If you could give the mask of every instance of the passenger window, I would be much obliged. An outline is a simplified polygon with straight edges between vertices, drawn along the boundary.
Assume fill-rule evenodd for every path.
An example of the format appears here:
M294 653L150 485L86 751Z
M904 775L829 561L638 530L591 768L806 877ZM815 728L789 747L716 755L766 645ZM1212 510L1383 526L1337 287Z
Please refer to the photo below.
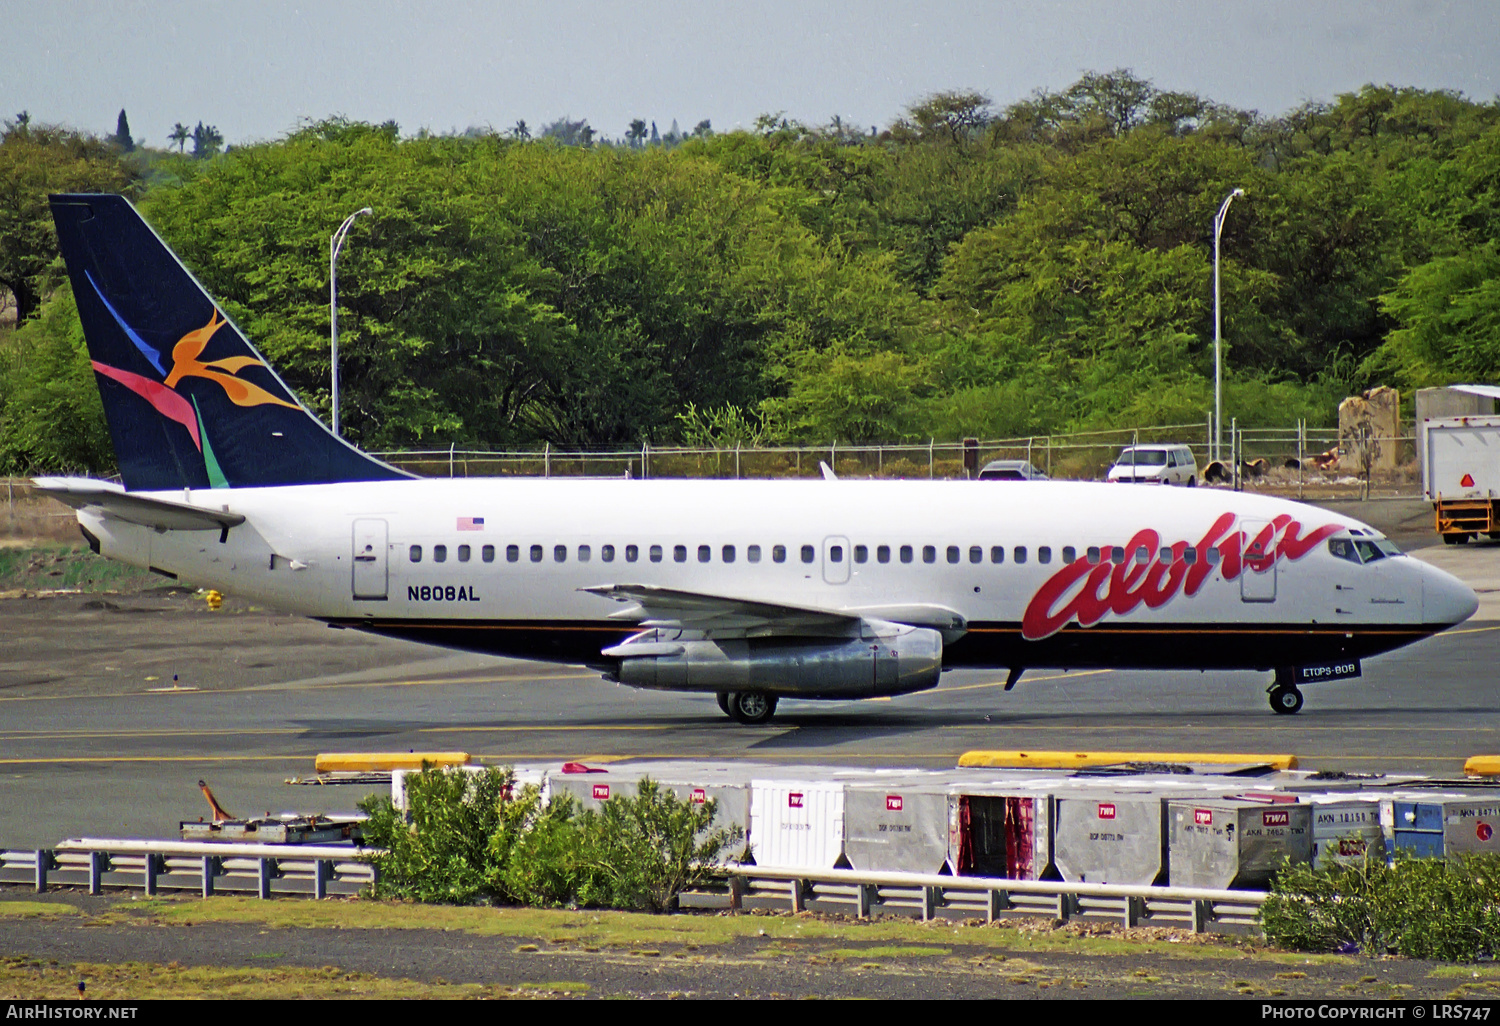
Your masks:
M843 547L835 545L829 547L828 554L830 563L841 563L843 560Z
M687 556L687 550L685 545L674 545L673 551L674 561L679 563L686 562Z
M1115 546L1111 548L1110 561L1115 565L1122 565L1125 561L1125 552L1122 546Z
M853 558L856 563L862 564L868 562L868 548L864 545L856 545L853 549Z
M929 545L924 545L922 551L923 562L927 564L931 564L935 563L936 557L936 551L935 546Z
M1062 560L1064 564L1070 565L1076 561L1076 549L1072 546L1064 546L1062 550Z
M698 545L697 558L700 563L706 563L711 561L711 546L707 545Z
M721 552L722 561L727 564L736 562L736 553L735 546L731 545L723 545Z
M774 563L783 563L786 559L786 547L779 544L772 547L772 558Z
M1218 566L1221 561L1221 551L1216 548L1211 548L1206 551L1205 556L1206 562L1211 566Z
M1089 546L1086 552L1088 564L1097 565L1101 562L1101 549L1097 546Z
M752 563L758 563L761 559L761 547L758 545L751 545L747 547L747 560Z
M814 562L816 555L815 547L811 545L801 545L801 561L806 564Z
M651 562L658 563L662 561L663 557L663 550L661 545L652 545L649 549L649 558Z
M891 554L889 545L879 545L876 550L877 560L881 564L889 563Z
M507 546L506 554L507 561L513 563L519 561L519 545L512 544Z
M913 560L913 547L909 545L901 545L899 552L900 561L904 564L910 564Z
M602 562L613 562L615 558L615 547L610 544L601 546L600 554Z
M1151 551L1143 546L1138 546L1133 553L1134 562L1139 565L1145 565L1149 563L1151 559Z
M1003 546L991 546L990 557L991 563L996 564L1003 564L1005 561L1005 550Z
M953 564L957 564L960 560L960 551L958 546L954 545L946 546L946 558L948 563Z
M495 559L495 546L491 545L484 545L481 550L482 560L487 563L492 563Z
M460 545L457 550L457 558L459 562L466 562L470 561L471 549L469 545Z
M591 547L588 545L580 545L577 550L577 558L579 562L588 562L591 558Z
M554 558L555 562L562 563L566 561L567 557L567 547L564 545L556 545L554 548Z
M1185 548L1183 557L1186 564L1191 565L1197 563L1197 553L1195 547L1189 546Z
M1015 546L1013 553L1013 559L1016 564L1025 564L1027 560L1027 550L1025 546Z
M445 545L435 545L433 548L433 561L439 563L446 562L447 550Z
M972 564L978 564L983 562L983 549L979 546L971 546L969 549L969 562Z
M422 559L422 546L418 545L411 545L409 551L409 558L412 563L419 563Z
M1051 548L1047 546L1039 546L1037 552L1038 563L1047 564L1051 562Z
M530 547L530 560L534 563L538 563L542 561L544 553L543 546L535 544Z
M631 544L626 546L625 551L625 557L626 561L632 563L638 561L639 553L639 549L637 545Z
M1160 562L1165 565L1169 565L1173 563L1174 557L1172 548L1168 547L1161 547L1158 558Z

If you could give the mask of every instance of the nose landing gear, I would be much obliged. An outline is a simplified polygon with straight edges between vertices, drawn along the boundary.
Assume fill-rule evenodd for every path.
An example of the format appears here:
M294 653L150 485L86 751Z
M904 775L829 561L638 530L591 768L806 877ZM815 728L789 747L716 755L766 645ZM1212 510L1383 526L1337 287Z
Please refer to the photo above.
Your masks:
M1285 668L1277 668L1273 684L1267 689L1270 705L1275 713L1285 715L1297 714L1304 705L1303 695L1295 684L1292 672Z

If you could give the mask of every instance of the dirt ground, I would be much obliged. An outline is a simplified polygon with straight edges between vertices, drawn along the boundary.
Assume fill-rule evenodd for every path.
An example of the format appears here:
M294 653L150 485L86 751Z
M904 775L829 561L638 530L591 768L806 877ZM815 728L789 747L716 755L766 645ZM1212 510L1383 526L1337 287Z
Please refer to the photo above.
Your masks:
M810 913L721 913L656 917L656 929L638 927L645 917L603 912L425 908L355 900L143 899L119 893L98 897L66 890L39 895L11 887L0 892L0 994L14 998L70 997L79 978L88 979L90 998L214 995L214 976L189 970L212 966L225 979L248 970L282 973L282 989L262 996L322 996L296 970L326 970L374 996L401 981L408 996L443 996L452 985L478 985L488 997L521 994L562 996L735 998L812 997L927 998L1493 999L1500 995L1500 970L1491 965L1447 966L1409 959L1279 953L1251 941L1195 936L1175 930L1014 920L991 926L972 921L923 923L886 916L870 922ZM618 937L622 925L637 939Z

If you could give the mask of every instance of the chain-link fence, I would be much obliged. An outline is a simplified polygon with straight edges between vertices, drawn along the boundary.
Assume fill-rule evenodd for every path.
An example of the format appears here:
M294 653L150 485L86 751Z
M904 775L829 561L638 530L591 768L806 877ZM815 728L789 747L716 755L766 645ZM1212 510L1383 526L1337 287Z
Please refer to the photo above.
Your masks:
M1054 479L1101 480L1126 445L1168 443L1186 445L1192 450L1204 484L1292 492L1310 497L1363 494L1416 495L1420 489L1412 435L1340 445L1338 429L1296 426L1251 430L1228 424L1217 457L1211 422L985 440L974 439L908 444L708 448L642 446L638 449L568 450L545 446L539 450L409 450L375 453L379 458L420 475L437 477L754 478L817 478L824 463L842 478L922 479L963 479L975 476L993 460L1024 460Z

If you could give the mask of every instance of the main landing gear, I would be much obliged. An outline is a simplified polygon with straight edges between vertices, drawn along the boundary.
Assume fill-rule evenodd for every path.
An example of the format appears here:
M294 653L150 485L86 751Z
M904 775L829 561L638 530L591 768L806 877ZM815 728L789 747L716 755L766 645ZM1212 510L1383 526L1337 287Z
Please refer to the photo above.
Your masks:
M1286 668L1277 668L1274 681L1267 690L1270 705L1275 713L1285 715L1297 714L1305 704L1303 696L1294 682L1292 671Z
M756 692L720 692L716 695L720 709L736 722L748 724L759 724L769 721L774 714L778 701L777 696Z

